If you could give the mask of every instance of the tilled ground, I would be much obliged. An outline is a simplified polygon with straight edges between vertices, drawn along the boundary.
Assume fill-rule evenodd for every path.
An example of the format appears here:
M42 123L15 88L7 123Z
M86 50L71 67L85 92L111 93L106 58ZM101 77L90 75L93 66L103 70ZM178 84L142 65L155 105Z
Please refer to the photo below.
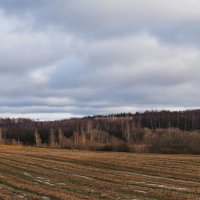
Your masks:
M16 200L21 199L41 199L46 200L67 199L124 199L141 200L145 199L174 200L172 199L182 200L187 199L196 200L200 199L200 157L188 155L163 155L101 152L76 151L53 149L43 149L27 147L7 146L0 146L0 199Z

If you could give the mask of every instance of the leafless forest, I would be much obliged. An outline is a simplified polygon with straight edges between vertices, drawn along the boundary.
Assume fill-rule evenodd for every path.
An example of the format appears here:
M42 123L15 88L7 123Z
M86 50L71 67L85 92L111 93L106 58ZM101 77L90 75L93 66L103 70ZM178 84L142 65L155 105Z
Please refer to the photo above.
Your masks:
M125 113L103 116L102 115L90 117L79 118L75 118L58 121L40 122L36 122L29 119L0 119L0 144L27 145L41 147L57 148L80 149L102 151L152 152L155 153L185 153L200 154L200 110L189 110L187 111L179 111L174 112L166 111L149 111L142 113L137 113L133 114L129 113Z

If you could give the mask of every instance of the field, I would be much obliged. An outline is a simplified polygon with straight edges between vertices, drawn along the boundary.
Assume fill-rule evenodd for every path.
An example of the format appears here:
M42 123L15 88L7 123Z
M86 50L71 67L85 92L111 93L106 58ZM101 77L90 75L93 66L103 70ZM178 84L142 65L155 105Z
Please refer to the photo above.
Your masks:
M68 150L60 150L12 146L0 146L0 199L16 200L21 199L42 199L44 200L69 199L130 199L134 200L157 199L161 200L170 199L168 200L178 199L182 200L187 199L195 200L200 198L200 157L187 155L163 155L143 154L121 153L99 152L76 151Z

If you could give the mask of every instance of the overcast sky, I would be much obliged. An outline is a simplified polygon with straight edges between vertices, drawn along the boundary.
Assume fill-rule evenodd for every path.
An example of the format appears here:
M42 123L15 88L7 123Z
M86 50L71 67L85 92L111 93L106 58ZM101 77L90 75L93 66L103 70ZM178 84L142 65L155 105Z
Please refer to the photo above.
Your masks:
M36 119L56 119L86 115L141 111L147 109L186 109L199 107L200 91L200 0L176 0L172 2L164 0L30 0L0 0L0 117L30 117Z

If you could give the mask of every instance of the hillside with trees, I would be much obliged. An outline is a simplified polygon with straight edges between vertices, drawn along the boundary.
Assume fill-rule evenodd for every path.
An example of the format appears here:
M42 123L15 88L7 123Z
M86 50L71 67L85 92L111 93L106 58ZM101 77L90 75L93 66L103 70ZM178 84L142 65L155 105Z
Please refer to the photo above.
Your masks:
M91 150L123 151L142 152L173 153L200 153L200 110L188 110L186 111L148 111L141 113L124 113L104 116L102 115L85 117L83 118L74 118L57 121L40 122L27 119L12 119L8 118L4 119L0 119L0 144L27 145L40 147L59 148L84 149Z

